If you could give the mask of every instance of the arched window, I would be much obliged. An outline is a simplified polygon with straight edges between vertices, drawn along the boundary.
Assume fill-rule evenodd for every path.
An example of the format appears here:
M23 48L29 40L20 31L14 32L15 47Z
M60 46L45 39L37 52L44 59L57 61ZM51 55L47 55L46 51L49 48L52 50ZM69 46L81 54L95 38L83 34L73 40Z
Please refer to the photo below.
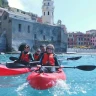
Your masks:
M49 3L48 1L48 5L49 7Z
M38 35L34 34L34 39L37 39L37 36Z
M44 42L46 39L44 34L43 37Z
M49 12L48 10L48 14L49 16Z
M28 33L30 33L30 26L28 24Z
M45 16L45 11L44 14Z

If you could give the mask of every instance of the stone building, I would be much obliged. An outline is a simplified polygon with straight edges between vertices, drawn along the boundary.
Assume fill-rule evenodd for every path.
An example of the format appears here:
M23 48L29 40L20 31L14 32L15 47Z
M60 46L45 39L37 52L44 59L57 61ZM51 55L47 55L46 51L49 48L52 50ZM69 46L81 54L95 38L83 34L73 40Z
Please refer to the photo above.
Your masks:
M55 45L56 51L59 51L66 52L67 48L67 35L65 31L64 33L64 29L60 26L57 26L38 23L33 20L32 20L31 16L30 16L26 14L21 14L17 12L13 12L9 10L1 8L0 11L4 12L1 15L1 23L0 27L1 27L0 35L1 37L3 33L6 38L5 40L6 40L5 44L6 48L6 51L12 51L12 49L17 50L18 50L18 46L22 43L26 43L29 44L32 50L32 51L36 48L40 46L40 44L44 43L47 44L51 43ZM4 43L4 40L3 41Z

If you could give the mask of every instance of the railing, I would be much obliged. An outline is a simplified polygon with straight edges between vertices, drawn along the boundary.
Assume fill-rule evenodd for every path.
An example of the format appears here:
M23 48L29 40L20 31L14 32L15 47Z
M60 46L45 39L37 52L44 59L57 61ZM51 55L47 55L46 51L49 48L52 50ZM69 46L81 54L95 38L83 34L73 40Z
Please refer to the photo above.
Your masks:
M92 53L96 52L96 49L87 49L75 48L69 48L68 47L67 52L74 52L81 53L85 52L88 53L86 52L90 53L92 52Z

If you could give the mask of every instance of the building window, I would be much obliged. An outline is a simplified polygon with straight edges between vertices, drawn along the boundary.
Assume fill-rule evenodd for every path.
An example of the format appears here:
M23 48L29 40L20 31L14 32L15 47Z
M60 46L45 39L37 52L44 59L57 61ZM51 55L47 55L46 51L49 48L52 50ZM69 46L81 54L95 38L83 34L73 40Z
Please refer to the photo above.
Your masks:
M44 14L45 16L45 11Z
M49 12L48 10L48 14L49 16Z
M55 40L53 39L55 38L51 37L51 41Z
M18 27L18 31L21 32L21 24L19 24Z
M37 39L37 36L38 35L34 34L34 39Z
M41 28L40 33L41 34L43 34L43 30Z
M13 20L9 19L8 23L11 23L12 21Z
M30 26L28 24L28 33L30 33Z
M17 9L17 12L19 12L19 9Z
M45 35L43 36L43 40L46 40Z
M49 7L49 3L48 1L48 5Z
M7 19L7 15L6 14L3 18L5 21Z
M52 15L53 17L53 13L52 11Z

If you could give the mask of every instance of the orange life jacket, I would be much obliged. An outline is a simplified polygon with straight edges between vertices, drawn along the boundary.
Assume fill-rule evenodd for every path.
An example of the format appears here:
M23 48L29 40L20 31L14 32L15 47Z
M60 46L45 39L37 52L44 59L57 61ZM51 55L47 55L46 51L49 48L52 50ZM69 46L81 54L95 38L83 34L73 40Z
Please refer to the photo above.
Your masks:
M26 54L22 53L21 57L21 61L29 62L30 61L29 54L29 53Z
M42 60L42 64L45 65L48 63L49 64L52 66L56 66L55 65L54 55L52 54L50 54L44 53L44 56Z
M38 60L39 59L39 55L35 53L34 55L33 53L34 60Z

